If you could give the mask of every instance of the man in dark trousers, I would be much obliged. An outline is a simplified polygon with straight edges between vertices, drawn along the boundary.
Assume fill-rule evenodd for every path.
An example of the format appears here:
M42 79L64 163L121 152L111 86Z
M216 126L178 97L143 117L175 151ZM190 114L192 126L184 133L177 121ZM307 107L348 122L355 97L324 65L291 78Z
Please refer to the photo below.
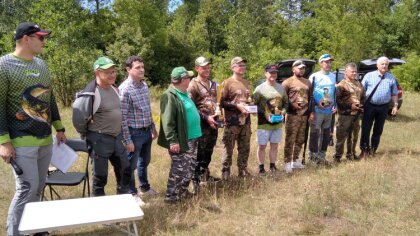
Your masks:
M195 69L198 73L197 77L192 79L188 88L189 96L195 104L199 112L201 120L201 125L202 137L198 139L197 162L197 166L193 178L193 182L194 192L198 191L199 187L199 183L203 185L209 182L215 182L221 180L210 175L209 166L218 135L218 130L216 126L215 115L217 104L217 84L211 80L211 66L210 62L207 58L200 56L195 61Z
M364 114L362 120L362 128L360 144L361 152L359 158L363 158L370 154L374 154L378 148L385 121L387 116L390 101L392 101L394 105L391 114L396 115L398 111L398 91L395 78L388 70L389 60L387 57L380 57L377 61L377 70L366 74L362 82L363 87L366 93L367 101L364 108ZM373 125L372 137L370 133Z

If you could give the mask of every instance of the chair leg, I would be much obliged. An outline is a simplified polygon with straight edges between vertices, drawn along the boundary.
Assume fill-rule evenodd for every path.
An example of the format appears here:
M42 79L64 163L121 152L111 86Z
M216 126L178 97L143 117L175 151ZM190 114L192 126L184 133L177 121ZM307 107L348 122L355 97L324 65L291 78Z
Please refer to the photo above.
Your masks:
M50 199L53 200L53 189L51 185L47 185L49 186L50 194Z

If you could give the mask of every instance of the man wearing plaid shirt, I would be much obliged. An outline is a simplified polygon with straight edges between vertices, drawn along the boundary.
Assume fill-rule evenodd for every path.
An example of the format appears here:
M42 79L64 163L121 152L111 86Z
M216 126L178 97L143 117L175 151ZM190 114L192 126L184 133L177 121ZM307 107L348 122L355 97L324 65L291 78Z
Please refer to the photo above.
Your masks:
M130 192L134 195L138 194L135 184L134 170L137 168L138 175L140 186L140 195L148 195L150 196L158 194L150 187L147 176L147 168L150 162L151 156L151 146L153 139L157 138L157 132L152 117L150 102L150 95L148 87L144 80L144 63L143 59L137 56L130 56L126 61L126 69L129 75L127 79L119 86L122 115L122 121L123 143L129 153L128 157L132 171L132 178L130 184Z

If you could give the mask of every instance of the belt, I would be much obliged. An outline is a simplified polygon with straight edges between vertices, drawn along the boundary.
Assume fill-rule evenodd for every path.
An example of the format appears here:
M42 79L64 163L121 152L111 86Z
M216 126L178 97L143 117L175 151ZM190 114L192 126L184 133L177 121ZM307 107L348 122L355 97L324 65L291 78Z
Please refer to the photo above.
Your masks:
M131 129L143 131L150 131L152 127L151 125L146 127L134 128L130 127Z
M368 103L371 105L380 107L378 106L384 106L389 104L389 101L388 103L380 104L374 104L370 102Z

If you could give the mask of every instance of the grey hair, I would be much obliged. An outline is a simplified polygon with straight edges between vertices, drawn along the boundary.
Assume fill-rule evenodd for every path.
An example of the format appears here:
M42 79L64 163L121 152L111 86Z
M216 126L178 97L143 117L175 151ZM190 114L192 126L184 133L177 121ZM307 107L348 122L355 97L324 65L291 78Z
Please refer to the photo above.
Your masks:
M383 61L387 61L389 64L389 58L388 58L384 56L380 57L377 59L377 64L378 64Z
M357 70L357 65L353 62L349 62L351 63L347 63L345 66L345 69L350 68L356 68Z

